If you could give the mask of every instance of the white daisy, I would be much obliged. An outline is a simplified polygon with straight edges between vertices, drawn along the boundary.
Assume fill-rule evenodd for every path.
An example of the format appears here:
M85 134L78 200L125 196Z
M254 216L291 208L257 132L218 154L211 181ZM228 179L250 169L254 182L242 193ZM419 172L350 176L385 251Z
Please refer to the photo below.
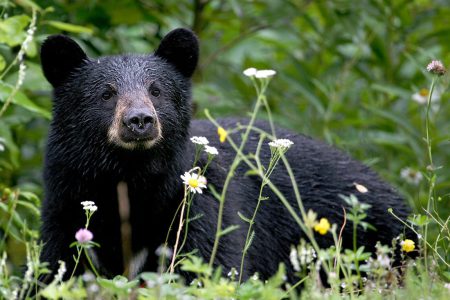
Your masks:
M203 189L207 188L206 187L207 181L205 177L196 173L192 173L187 172L183 173L185 174L180 176L183 181L184 184L188 187L191 192L201 194Z
M429 94L429 90L425 88L422 88L417 92L412 95L412 100L418 103L419 104L423 105L427 104ZM432 105L436 103L440 100L442 94L442 90L439 88L435 88L431 97L431 103Z
M422 173L418 171L408 167L407 168L403 168L401 171L401 178L402 178L407 182L414 185L418 185L423 178L423 177Z

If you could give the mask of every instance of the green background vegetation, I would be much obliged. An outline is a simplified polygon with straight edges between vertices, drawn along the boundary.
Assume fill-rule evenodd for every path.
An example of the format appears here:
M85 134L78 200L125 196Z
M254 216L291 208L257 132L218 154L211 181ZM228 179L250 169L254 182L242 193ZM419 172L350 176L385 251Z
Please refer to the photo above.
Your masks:
M412 100L414 94L430 87L431 77L424 68L432 59L440 59L447 67L450 62L450 9L446 0L361 0L357 1L259 0L193 0L189 1L169 0L76 1L64 0L30 2L26 0L0 1L0 106L5 102L17 80L18 65L14 60L26 35L34 6L37 12L37 30L25 57L26 79L13 99L13 103L0 118L0 142L4 149L0 154L0 232L8 229L12 234L6 238L0 233L1 244L16 267L23 262L24 246L22 240L37 236L39 204L43 194L41 174L46 135L51 114L51 89L40 71L38 48L48 34L66 33L78 41L91 57L124 53L152 53L165 33L177 27L193 28L201 40L201 59L193 81L193 95L196 117L204 117L203 109L208 108L215 117L230 115L245 115L252 107L255 97L254 90L241 71L248 67L275 69L277 73L270 86L267 94L276 123L300 133L305 133L333 144L374 168L403 194L416 213L423 214L429 199L427 182L425 178L416 186L400 176L401 170L408 167L426 174L428 162L425 142L425 106ZM446 74L437 85L438 98L431 116L431 132L434 164L437 168L435 212L444 220L449 217L450 173L448 167L450 152L450 117L448 85L449 78ZM8 201L16 192L22 203L12 209ZM433 243L437 238L439 226L431 226ZM449 261L448 248L440 248Z

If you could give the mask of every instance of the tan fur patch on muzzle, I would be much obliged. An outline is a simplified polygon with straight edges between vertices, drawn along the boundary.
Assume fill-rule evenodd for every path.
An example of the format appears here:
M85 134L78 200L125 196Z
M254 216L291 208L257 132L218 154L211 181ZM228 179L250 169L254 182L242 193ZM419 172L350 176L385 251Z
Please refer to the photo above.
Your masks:
M113 121L110 126L108 132L108 141L113 144L119 146L123 148L132 150L138 148L148 149L158 143L162 138L162 128L161 124L159 120L158 114L151 100L146 97L142 100L145 106L150 109L156 120L154 125L157 131L157 137L151 140L145 141L138 141L126 142L121 139L120 135L120 131L124 125L122 121L126 111L131 108L132 100L127 97L121 97L118 101L115 109Z

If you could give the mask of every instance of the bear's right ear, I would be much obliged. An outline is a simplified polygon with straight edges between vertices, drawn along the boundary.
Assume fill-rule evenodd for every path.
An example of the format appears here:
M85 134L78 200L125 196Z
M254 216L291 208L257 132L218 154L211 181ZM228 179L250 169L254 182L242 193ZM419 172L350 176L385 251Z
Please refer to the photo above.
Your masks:
M85 53L75 41L68 37L63 35L54 35L48 37L44 42L41 48L41 63L44 75L47 79L55 88L63 84L68 78L70 74L75 68L80 67L87 58Z
M198 40L195 34L190 30L182 28L178 28L168 33L162 40L154 55L165 59L170 63L175 66L180 73L187 77L191 77L197 65L199 54L199 49Z

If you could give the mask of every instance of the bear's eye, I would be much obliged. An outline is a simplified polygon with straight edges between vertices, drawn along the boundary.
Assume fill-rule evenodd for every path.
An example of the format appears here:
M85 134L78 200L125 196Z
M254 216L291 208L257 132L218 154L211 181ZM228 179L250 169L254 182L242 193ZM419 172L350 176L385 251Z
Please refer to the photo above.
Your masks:
M160 94L160 90L158 88L154 87L153 86L150 90L151 95L155 96L153 97L158 97Z
M114 93L113 95L113 92L109 91L104 91L106 92L103 92L101 97L102 97L103 100L108 100L113 97Z

